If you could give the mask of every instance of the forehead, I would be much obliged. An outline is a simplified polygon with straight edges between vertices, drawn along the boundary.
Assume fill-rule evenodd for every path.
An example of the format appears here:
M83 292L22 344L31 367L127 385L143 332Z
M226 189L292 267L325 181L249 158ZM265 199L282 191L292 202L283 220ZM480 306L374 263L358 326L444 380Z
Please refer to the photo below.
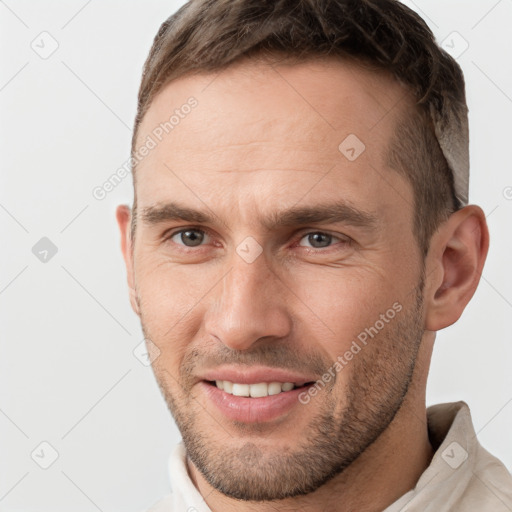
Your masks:
M173 112L183 106L190 97L196 97L199 108L195 110L191 120L181 124L193 124L195 135L202 131L212 134L211 140L219 139L215 129L222 121L222 130L229 130L230 125L241 139L245 134L236 132L236 126L246 121L247 126L256 123L272 122L274 128L291 124L290 120L302 119L301 124L314 128L320 133L328 127L332 130L347 129L349 124L355 130L373 132L372 136L378 136L387 127L385 123L376 131L372 131L387 114L401 114L406 106L411 94L387 73L381 70L367 68L350 60L343 61L335 58L310 59L299 63L289 64L254 58L240 61L220 71L188 74L164 86L155 97L144 117L139 130L139 140L162 122L168 121ZM188 135L185 129L178 130L174 125L172 138L179 144ZM217 125L200 127L202 121L217 121Z
M139 128L136 149L153 139L154 146L137 165L137 203L149 204L167 200L172 190L185 192L183 176L194 187L204 187L201 193L211 194L216 192L228 200L231 193L235 197L242 187L269 192L265 187L269 180L279 184L280 191L272 195L283 201L293 188L297 196L334 168L341 173L333 173L316 189L320 196L332 192L332 179L345 180L347 192L368 189L371 183L363 177L383 171L388 144L398 120L410 105L410 94L386 73L362 68L354 63L331 59L313 60L293 64L278 64L249 58L219 72L188 75L172 82L163 88L152 102Z

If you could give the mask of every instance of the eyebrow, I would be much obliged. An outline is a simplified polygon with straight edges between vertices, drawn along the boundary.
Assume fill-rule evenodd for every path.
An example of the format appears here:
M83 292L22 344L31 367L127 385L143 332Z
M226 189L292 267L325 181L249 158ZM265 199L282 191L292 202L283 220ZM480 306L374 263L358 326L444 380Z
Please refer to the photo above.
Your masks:
M199 223L203 224L212 222L213 216L194 209L192 209L174 202L147 207L143 208L141 215L143 222L149 225L172 221L182 221L194 223Z
M313 205L309 206L294 206L288 209L271 213L262 220L263 226L269 230L278 228L309 224L328 223L341 223L369 229L377 227L377 218L375 214L358 209L344 202L336 202L334 203ZM153 225L165 222L178 221L200 224L215 224L216 220L214 213L200 211L175 202L170 202L143 208L141 214L142 221L149 225Z

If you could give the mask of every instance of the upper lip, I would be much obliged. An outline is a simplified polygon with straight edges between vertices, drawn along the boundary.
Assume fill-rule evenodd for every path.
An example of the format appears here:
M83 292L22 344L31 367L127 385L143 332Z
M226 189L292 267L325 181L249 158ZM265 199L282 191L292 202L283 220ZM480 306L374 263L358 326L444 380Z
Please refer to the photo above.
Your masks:
M204 372L201 376L201 380L214 381L219 380L245 384L254 384L264 382L279 382L283 383L287 382L299 384L316 381L316 377L310 375L295 373L285 369L258 366L257 368L253 366L249 367L228 367L213 369Z

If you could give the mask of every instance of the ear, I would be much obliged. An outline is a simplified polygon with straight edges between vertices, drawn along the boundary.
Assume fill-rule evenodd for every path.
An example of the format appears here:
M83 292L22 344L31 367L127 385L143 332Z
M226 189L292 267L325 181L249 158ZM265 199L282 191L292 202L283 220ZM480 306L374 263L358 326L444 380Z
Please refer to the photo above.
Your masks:
M116 218L120 230L121 240L121 248L127 271L127 278L130 295L130 301L132 308L136 314L140 316L140 312L136 298L133 258L133 245L131 235L131 209L126 205L119 205L116 210Z
M484 213L481 208L475 205L469 205L454 213L440 227L432 237L426 265L425 326L427 330L436 331L451 325L457 321L476 290L483 269L489 246L489 234Z

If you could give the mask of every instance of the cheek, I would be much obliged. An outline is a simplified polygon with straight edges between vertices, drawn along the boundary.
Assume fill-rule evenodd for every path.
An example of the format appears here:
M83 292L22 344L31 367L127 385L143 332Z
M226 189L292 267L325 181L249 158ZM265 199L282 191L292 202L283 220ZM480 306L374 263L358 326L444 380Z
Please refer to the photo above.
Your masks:
M212 274L205 265L189 265L176 263L171 261L157 251L148 250L147 254L141 251L137 261L135 278L139 295L159 316L163 314L167 319L178 318L200 301L214 282Z
M299 324L310 326L305 330L311 332L311 326L315 325L314 337L333 361L351 347L353 341L367 329L375 325L386 312L402 297L396 286L390 286L386 277L382 274L369 269L359 270L345 268L320 272L313 276L302 275L293 286L295 294L300 300L294 313L300 319Z
M199 329L202 304L208 297L208 293L215 281L212 276L208 276L203 268L188 266L179 266L155 261L149 258L140 265L141 270L136 276L137 290L141 309L142 321L146 334L159 348L163 354L172 353L174 358L181 354L187 345L193 338Z

